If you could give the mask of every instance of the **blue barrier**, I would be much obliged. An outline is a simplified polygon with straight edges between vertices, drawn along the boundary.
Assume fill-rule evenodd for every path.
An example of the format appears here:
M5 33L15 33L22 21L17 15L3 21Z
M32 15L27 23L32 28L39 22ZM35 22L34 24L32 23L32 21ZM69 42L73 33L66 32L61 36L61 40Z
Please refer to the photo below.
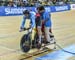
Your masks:
M22 12L27 9L27 10L32 9L34 11L36 11L36 7L6 7L2 6L4 7L0 7L0 16L11 16L18 15L22 15ZM70 5L65 5L61 6L47 6L45 7L46 11L51 12L57 12L70 10Z
M70 58L74 56L74 55L71 54L63 51L62 50L58 50L56 51L55 51L46 55L39 57L38 57L34 60L68 60ZM75 52L75 48L74 50L75 46L74 44L69 46L65 48L64 49L64 50L72 52Z

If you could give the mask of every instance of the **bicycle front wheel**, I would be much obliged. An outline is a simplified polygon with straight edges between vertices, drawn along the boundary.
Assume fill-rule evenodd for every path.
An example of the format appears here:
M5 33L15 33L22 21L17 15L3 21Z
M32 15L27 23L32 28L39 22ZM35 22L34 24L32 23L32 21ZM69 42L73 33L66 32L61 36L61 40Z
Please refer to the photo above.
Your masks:
M31 40L29 35L25 34L27 35L23 35L23 37L21 39L20 46L22 51L25 52L25 53L30 51L31 44Z

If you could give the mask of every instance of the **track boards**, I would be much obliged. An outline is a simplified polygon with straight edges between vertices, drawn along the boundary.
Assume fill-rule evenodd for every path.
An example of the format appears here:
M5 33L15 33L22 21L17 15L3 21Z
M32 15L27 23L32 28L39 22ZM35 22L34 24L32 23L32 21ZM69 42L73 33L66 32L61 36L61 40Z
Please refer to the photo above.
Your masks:
M42 48L40 50L36 49L32 49L27 53L22 54L22 58L19 60L27 60L27 59L32 57L37 58L35 57L41 54L45 54L43 53L54 51L55 45L56 44L47 44L49 45L42 46Z

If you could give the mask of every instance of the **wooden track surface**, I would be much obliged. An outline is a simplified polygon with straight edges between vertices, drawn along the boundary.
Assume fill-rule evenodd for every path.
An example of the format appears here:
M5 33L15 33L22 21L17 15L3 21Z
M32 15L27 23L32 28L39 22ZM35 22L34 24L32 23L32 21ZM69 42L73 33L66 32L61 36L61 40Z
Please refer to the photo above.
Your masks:
M0 60L18 60L23 57L24 57L23 54L22 50L21 52L20 49L20 45L19 47L20 40L22 36L24 33L25 32L21 32L20 34L19 29L22 18L22 16L8 16L6 17L0 17ZM75 44L75 11L65 11L67 12L62 12L52 13L52 21L53 25L52 30L53 28L53 34L55 35L56 41L58 44L64 48L65 47L72 44ZM67 60L75 60L75 57L71 57ZM40 56L44 55L51 52L47 52L39 55L38 56ZM28 59L30 60L31 59L32 60L36 57L38 57L36 56ZM58 46L57 49L59 49Z

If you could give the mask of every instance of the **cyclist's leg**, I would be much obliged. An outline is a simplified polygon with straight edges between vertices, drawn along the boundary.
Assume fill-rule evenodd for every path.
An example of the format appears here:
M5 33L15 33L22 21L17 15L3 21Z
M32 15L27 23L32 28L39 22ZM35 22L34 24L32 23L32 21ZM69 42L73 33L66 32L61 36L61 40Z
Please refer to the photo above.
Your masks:
M54 37L54 35L48 30L52 29L49 27L45 27L45 33L46 41L48 41L50 43L54 43L55 42Z
M37 31L39 39L39 43L41 43L42 32L41 31L41 26L37 26L38 33Z
M50 33L50 37L53 38L54 36L52 32L52 28L51 27L49 31Z
M42 22L40 18L37 18L36 26L37 30L38 37L39 39L40 44L41 42L42 33L41 30L41 26Z
M36 33L35 30L36 28L35 27L32 29L31 40L34 40L35 34Z
M49 32L52 33L52 29L50 27Z
M50 32L49 31L50 27L46 27L46 25L44 31L45 29L45 36L47 41L50 42L51 38L50 37Z
M32 48L35 48L35 36L36 32L35 29L37 28L33 28L32 30L31 37L31 44Z

